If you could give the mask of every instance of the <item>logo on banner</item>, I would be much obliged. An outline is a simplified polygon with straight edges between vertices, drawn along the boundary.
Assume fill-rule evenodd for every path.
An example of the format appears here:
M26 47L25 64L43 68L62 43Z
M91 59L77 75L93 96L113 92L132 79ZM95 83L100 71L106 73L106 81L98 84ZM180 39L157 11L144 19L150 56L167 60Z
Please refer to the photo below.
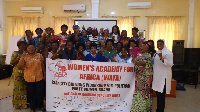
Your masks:
M49 70L53 72L54 76L54 78L58 80L60 76L61 77L67 77L67 71L66 73L67 69L67 65L65 65L65 63L61 61L56 62L58 63L50 63L48 67Z

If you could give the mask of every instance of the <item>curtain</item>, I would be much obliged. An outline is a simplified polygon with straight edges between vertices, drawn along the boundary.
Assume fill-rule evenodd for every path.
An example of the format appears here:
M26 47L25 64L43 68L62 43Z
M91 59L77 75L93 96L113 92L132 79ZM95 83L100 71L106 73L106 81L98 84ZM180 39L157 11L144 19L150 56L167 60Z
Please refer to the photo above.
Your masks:
M121 17L118 21L117 19L117 24L119 27L120 31L125 30L127 31L127 35L128 37L132 37L132 29L134 26L134 17Z
M126 30L127 31L127 35L128 37L132 37L132 29L134 26L134 18L136 17L128 17L114 16L106 16L104 17L103 15L103 18L119 18L121 19L117 20L117 24L120 30L120 34L122 30Z
M36 28L38 28L39 21L39 17L13 17L12 20L13 23L12 36L24 36L25 34L25 30L30 30L34 32L34 34L33 32L34 36L36 36L35 32Z
M74 32L72 30L74 29L72 28L74 24L74 20L71 18L80 18L78 17L55 17L54 20L54 28L55 34L57 34L61 33L61 27L64 23L65 24L68 26L68 30L67 33L70 31Z
M172 50L173 39L174 40L178 40L180 39L181 23L180 25L181 21L181 17L149 17L148 20L148 30L149 35L148 40L154 40L155 44L155 48L157 49L157 40L160 39L165 39L166 45L168 49Z

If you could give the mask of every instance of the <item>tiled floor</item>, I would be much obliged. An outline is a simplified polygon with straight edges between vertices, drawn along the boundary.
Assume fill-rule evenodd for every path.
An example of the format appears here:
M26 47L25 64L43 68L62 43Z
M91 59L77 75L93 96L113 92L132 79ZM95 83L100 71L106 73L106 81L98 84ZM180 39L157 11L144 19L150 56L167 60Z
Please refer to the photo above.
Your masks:
M166 99L166 105L165 112L200 112L200 83L197 88L196 90L194 87L194 85L185 85L186 91L177 91L176 96L178 97L174 98L168 97ZM12 95L13 82L11 80L11 86L8 86L9 79L3 79L5 80L0 80L0 112L27 112L31 111L29 109L17 110L13 109L11 101L11 97L8 97ZM154 97L153 100L153 112L155 112L156 106L156 97Z

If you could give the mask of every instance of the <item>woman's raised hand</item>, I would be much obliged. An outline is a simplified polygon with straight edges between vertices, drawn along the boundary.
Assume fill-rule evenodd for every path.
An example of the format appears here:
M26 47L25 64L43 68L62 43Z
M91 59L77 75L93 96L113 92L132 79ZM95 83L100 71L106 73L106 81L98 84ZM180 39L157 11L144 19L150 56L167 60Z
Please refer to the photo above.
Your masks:
M24 50L23 53L21 56L23 58L26 56L26 52Z

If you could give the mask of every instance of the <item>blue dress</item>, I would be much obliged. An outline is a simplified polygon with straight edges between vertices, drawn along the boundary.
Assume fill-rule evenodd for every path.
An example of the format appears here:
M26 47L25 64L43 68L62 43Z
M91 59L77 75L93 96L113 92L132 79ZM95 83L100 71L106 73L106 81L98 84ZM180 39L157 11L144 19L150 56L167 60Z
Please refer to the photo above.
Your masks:
M34 45L37 50L37 44L40 43L41 39L41 38L36 37L34 38L30 41L31 44L35 44Z
M92 53L88 54L87 54L85 58L85 61L94 61L105 62L106 61L105 57L100 54L97 54L95 59L91 54Z
M85 39L81 36L79 36L79 41L80 41L86 44L86 41L90 39L88 38Z

